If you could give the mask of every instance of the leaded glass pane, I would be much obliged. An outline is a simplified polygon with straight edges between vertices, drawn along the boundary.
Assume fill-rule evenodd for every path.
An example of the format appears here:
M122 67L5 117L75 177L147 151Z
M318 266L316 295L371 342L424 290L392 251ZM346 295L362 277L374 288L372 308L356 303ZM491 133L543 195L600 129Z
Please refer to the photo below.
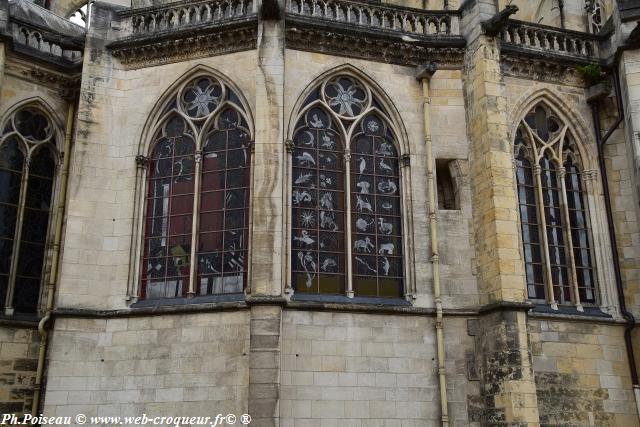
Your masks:
M216 121L216 125L208 134L203 145L202 180L199 223L198 266L197 292L201 295L211 294L238 293L243 291L246 280L247 241L248 231L248 205L250 170L250 140L248 131L242 117L238 111L232 108L227 108L221 112Z
M4 305L10 273L10 267L17 221L18 206L20 195L21 179L24 161L24 156L19 147L17 138L12 137L6 140L0 147L0 304Z
M570 157L565 163L566 174L565 179L567 202L568 200L569 217L576 270L576 276L580 301L588 303L595 303L595 278L592 261L591 252L590 239L583 198L583 194L580 170Z
M314 293L341 294L345 292L344 230L344 163L342 151L342 142L328 113L320 108L311 108L297 124L297 129L293 139L294 145L293 156L292 223L292 271L293 285L298 293Z
M352 140L351 176L352 240L354 291L357 296L402 297L403 281L400 205L400 180L398 155L394 145L394 137L382 119L374 114L366 116L361 122L359 131Z
M188 287L192 228L195 142L191 129L183 118L172 116L163 125L156 135L154 147L150 157L145 230L145 240L143 256L141 297L146 298L166 298L186 295Z
M562 216L562 209L560 205L560 189L556 166L554 162L547 151L540 161L541 171L541 179L547 238L549 250L550 266L555 300L561 303L567 303L571 301L571 287L568 272L568 261L566 257L566 251L564 237L564 228Z
M522 130L518 131L516 142L516 177L518 189L518 196L525 268L528 296L531 299L545 300L544 271L542 259L542 252L540 244L539 226L536 195L531 164L525 155L527 142L522 135Z
M45 258L47 233L53 188L53 183L55 171L55 163L51 151L46 147L41 147L32 154L27 185L24 211L22 221L22 233L16 275L13 306L17 312L30 313L36 312Z

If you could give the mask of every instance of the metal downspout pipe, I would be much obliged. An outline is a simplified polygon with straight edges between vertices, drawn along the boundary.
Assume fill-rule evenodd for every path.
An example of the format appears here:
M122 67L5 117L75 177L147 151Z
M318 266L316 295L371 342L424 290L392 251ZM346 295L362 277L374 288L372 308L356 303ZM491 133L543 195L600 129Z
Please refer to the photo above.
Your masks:
M441 295L438 240L437 227L437 206L434 170L434 163L431 135L430 86L430 80L436 70L435 65L430 64L418 70L418 79L422 82L424 113L424 132L426 157L428 202L431 244L431 260L433 276L433 291L436 310L436 322L435 326L436 332L438 372L441 408L441 423L443 427L448 427L449 424L445 361L445 350L443 324L443 311Z
M603 194L605 201L605 207L608 226L608 232L612 248L612 255L614 267L614 272L621 313L627 322L625 329L624 336L625 344L629 366L632 385L634 393L637 411L640 418L640 386L636 364L631 334L636 325L635 319L632 313L627 310L623 287L615 226L612 209L606 165L604 154L604 146L614 132L624 120L624 111L618 71L614 70L613 76L615 92L617 101L618 118L604 136L602 136L599 107L597 100L591 104L597 148L599 168L603 186Z
M34 393L31 412L34 416L38 414L42 393L42 384L47 347L48 335L47 325L50 319L54 304L54 297L59 269L60 250L64 220L64 215L66 208L66 200L71 151L72 135L75 116L75 101L70 101L68 111L65 132L65 136L62 169L60 175L60 180L61 184L58 198L53 246L52 265L47 286L47 297L45 314L38 324L38 330L40 339L37 368L34 389Z

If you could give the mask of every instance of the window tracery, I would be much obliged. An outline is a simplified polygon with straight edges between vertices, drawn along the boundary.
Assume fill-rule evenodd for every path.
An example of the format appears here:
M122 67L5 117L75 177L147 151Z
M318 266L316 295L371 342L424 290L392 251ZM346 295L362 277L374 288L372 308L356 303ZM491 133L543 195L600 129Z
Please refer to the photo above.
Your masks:
M91 13L91 9L93 5L93 1L88 2L83 5L70 15L68 19L72 22L80 26L87 28L89 27Z
M25 107L12 114L5 125L0 146L0 300L4 304L5 312L36 313L39 299L44 270L46 248L56 166L55 153L55 132L50 120L39 110L33 107Z
M589 24L589 29L592 34L599 34L602 29L605 20L604 13L604 8L602 2L599 0L587 0L586 5L587 13Z
M521 229L528 294L530 299L548 302L552 304L574 304L581 308L582 303L594 304L596 300L595 280L590 231L584 202L585 196L581 182L582 166L579 151L568 125L554 115L548 107L542 103L531 109L517 129L514 149Z
M326 80L307 98L298 116L293 136L292 164L292 283L297 293L342 294L359 296L402 297L404 277L402 257L402 233L400 167L395 135L390 125L390 121L380 103L370 89L358 79L350 75L342 74Z
M250 158L250 133L247 116L237 94L226 84L214 77L204 75L192 79L182 86L165 107L153 140L149 164L140 297L150 299L243 292L246 280L246 271Z

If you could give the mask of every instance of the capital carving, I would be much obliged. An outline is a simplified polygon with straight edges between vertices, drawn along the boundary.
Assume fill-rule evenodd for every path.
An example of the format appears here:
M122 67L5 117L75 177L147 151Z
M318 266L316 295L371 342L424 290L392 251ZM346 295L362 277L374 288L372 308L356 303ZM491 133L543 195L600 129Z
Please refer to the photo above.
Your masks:
M345 149L344 158L346 163L350 163L351 159L351 153L349 149L347 149L346 151Z
M147 168L149 163L149 157L141 155L137 155L135 158L136 164L138 168Z
M291 139L287 139L285 142L286 151L289 153L292 153L295 147L294 143Z
M410 162L411 158L410 154L403 154L401 157L401 166L404 167L410 167Z

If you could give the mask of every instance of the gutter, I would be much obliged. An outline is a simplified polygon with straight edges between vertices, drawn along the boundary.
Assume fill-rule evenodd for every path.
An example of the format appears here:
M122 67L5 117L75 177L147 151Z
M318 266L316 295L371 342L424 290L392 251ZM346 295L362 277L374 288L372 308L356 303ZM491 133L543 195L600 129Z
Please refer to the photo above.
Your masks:
M74 101L70 101L67 116L63 157L63 164L60 176L61 184L60 192L58 199L53 247L52 262L52 266L47 286L47 298L45 315L40 321L38 325L38 330L40 337L38 360L31 413L36 417L41 402L43 389L42 385L47 348L48 334L47 326L51 318L54 304L54 298L59 270L60 262L60 251L65 210L66 210L66 201L70 163L72 136L76 107Z
M615 227L611 205L611 199L604 155L604 147L613 133L620 125L624 119L624 110L620 85L618 70L614 68L613 75L614 84L618 113L618 118L603 137L600 122L600 116L599 105L597 101L591 103L598 156L598 161L602 180L609 236L612 247L612 254L614 266L615 279L621 313L627 323L624 334L624 338L632 385L635 396L637 411L640 416L640 385L638 377L638 372L636 367L634 351L631 334L636 325L635 319L633 315L627 308L624 293Z
M434 178L434 163L431 134L430 85L430 80L436 70L435 64L429 64L418 69L418 80L422 82L424 109L424 128L426 156L428 204L430 224L431 248L431 260L433 275L433 288L436 311L436 320L435 325L436 333L438 369L441 411L441 425L445 427L449 426L447 390L446 384L445 351L443 324L443 311L440 280L440 269L437 228L437 209L436 192Z

